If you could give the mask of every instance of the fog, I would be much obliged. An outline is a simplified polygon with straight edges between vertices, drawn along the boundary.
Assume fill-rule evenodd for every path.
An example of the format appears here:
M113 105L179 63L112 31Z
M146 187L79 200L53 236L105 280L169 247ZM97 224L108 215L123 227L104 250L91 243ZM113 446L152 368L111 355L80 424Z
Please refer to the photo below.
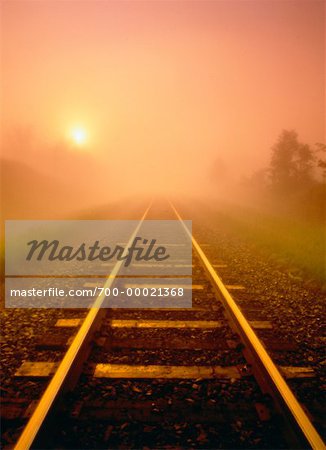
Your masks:
M318 142L325 142L324 73L325 3L321 1L234 1L136 1L1 2L2 25L1 48L1 80L2 208L5 218L45 217L49 218L121 199L127 196L182 195L229 200L248 201L248 195L255 196L255 190L245 188L244 180L270 163L271 149L283 129L296 130L301 140L311 146ZM76 125L86 132L85 143L74 142L70 133Z

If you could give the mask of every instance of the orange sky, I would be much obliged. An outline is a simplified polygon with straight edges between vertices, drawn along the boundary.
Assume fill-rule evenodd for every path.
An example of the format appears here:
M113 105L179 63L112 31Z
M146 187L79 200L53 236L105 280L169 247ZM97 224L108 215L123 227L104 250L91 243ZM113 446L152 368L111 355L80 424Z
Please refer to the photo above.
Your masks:
M233 170L241 175L268 163L271 146L283 128L296 128L302 140L312 143L325 140L325 93L324 89L325 49L325 2L312 0L262 1L104 1L28 1L2 0L2 51L1 72L3 136L14 127L29 127L46 149L66 139L69 129L76 124L84 125L90 137L84 149L108 165L129 163L126 172L136 170L154 180L158 171L168 173L173 180L187 172L190 178L199 167L204 174L216 158L221 158Z

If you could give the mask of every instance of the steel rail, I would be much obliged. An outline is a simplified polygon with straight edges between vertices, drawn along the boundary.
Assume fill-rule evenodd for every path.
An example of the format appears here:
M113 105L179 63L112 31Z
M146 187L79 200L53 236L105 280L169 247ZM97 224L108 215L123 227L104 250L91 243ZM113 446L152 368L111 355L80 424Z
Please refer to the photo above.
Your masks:
M35 442L42 427L52 407L57 401L62 389L75 365L80 366L80 354L86 341L89 337L99 316L101 310L101 306L105 298L104 289L96 299L71 344L40 400L25 427L14 448L16 450L27 450L31 448ZM124 261L118 261L106 281L104 288L109 288L112 284ZM152 205L152 201L141 218L128 243L125 249L125 253L131 244L149 211Z
M172 208L177 217L181 222L204 266L223 297L232 316L236 323L237 329L241 331L241 336L245 336L247 344L250 345L250 349L261 362L265 373L273 384L274 390L278 395L283 405L287 408L287 412L291 418L291 424L297 425L297 432L301 432L306 444L303 444L303 448L307 448L307 444L312 448L318 450L326 449L325 443L313 425L305 412L269 355L228 291L212 266L202 249L187 227L182 218L172 203L170 202Z

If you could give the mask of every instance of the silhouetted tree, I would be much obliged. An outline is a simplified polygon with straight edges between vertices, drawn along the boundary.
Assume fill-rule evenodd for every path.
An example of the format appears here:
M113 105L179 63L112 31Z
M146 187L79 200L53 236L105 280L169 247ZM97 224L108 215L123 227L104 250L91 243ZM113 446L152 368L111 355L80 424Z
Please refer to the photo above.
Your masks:
M326 182L326 159L322 158L318 158L317 162L317 166L321 169L322 173L323 181ZM326 157L326 145L322 143L317 143L315 144L317 148L316 152L324 152Z
M272 148L272 156L270 166L270 173L272 185L282 187L290 185L294 177L294 169L293 164L294 150L298 144L297 137L297 133L294 131L289 131L283 130L276 144Z
M315 159L312 151L309 145L299 143L296 149L294 157L295 171L296 182L302 186L303 185L311 184L312 179L313 163Z
M297 132L293 130L283 130L279 137L277 142L272 148L272 154L270 166L270 176L272 187L283 191L285 190L302 188L311 183L313 178L312 175L314 156L310 146L299 142Z

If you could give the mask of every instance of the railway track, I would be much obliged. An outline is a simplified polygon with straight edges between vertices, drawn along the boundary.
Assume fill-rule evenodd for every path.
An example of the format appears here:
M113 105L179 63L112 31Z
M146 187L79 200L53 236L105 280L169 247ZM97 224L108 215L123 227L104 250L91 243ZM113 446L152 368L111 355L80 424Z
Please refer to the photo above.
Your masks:
M23 430L18 440L12 445L15 449L44 448L292 448L324 448L324 444L307 414L296 399L285 380L288 368L275 366L255 331L270 327L265 320L246 319L229 293L242 287L238 285L225 286L217 274L219 264L209 261L204 252L205 247L189 235L193 248L193 309L100 309L104 298L100 295L86 315L71 311L70 318L57 324L58 335L62 335L62 330L76 330L65 334L63 341L70 343L60 362L47 361L38 366L34 360L29 373L27 363L18 374L17 379L32 377L47 379L55 371L40 399L27 406L27 412L17 420ZM156 210L148 207L130 239L130 243L141 228L143 221L149 218L178 219L183 227L182 219L174 205ZM106 282L106 287L110 287L121 266L118 261ZM184 233L190 233L184 225Z

